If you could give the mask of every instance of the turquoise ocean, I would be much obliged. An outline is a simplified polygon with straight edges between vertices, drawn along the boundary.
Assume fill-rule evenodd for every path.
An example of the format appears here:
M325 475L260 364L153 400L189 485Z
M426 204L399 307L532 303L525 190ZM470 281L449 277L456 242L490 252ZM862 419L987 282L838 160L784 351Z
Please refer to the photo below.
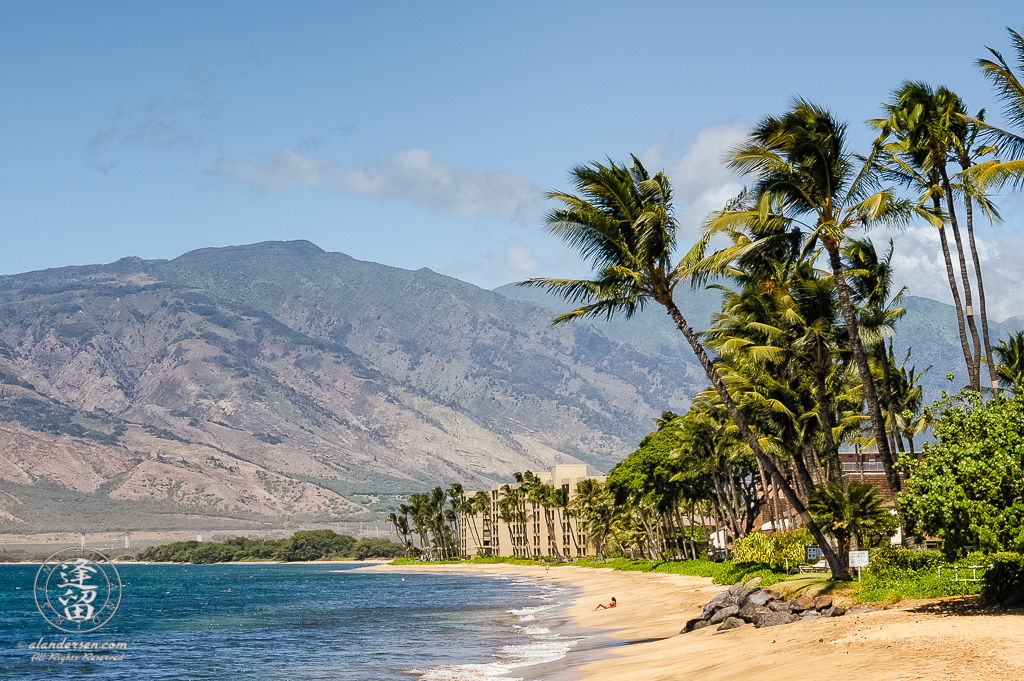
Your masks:
M319 680L346 681L511 679L548 679L563 676L567 653L592 647L591 637L571 626L563 610L574 595L570 587L514 576L371 572L358 570L359 564L332 564L118 565L123 586L120 606L106 626L88 634L68 634L51 627L37 611L33 587L38 565L0 565L0 680L41 681L61 678L170 681L228 680L305 681ZM67 642L127 643L121 660L88 661L83 654L60 660L61 653L37 651L39 643Z

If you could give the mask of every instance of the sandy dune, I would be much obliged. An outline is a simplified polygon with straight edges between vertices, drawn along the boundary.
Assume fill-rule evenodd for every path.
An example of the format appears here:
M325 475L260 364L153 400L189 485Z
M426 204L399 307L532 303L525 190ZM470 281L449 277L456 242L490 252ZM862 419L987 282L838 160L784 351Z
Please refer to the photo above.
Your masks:
M779 681L836 678L837 672L845 677L889 681L909 679L1003 680L1024 679L1024 618L1017 614L995 614L978 608L972 599L959 599L903 602L897 609L755 630L751 625L719 634L713 627L684 635L678 633L686 620L697 615L705 602L725 587L712 585L709 579L649 573L634 573L573 567L545 568L507 565L395 567L381 565L370 570L429 570L522 575L572 583L583 590L578 600L568 612L581 627L604 630L608 636L630 642L609 649L607 657L581 667L586 681L646 681L704 679L744 681L759 678ZM593 611L598 602L607 603L615 595L619 608Z

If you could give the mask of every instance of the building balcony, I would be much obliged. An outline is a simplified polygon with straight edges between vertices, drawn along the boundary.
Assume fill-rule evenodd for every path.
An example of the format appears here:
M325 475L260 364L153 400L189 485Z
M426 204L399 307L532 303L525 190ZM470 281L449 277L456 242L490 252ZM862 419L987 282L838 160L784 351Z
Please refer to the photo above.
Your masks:
M859 462L843 462L842 466L844 473L858 473L862 472L862 466L864 474L881 473L885 473L884 463L880 462L864 462L863 464Z

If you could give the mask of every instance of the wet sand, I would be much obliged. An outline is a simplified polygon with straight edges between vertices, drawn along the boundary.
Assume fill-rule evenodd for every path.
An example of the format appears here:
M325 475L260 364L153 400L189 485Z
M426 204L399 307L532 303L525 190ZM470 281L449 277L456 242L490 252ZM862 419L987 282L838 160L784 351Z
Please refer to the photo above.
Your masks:
M451 565L400 567L381 565L365 568L376 571L453 571L482 574L513 574L569 583L577 587L579 596L566 612L580 629L600 631L605 642L566 659L578 662L579 677L588 681L646 681L704 679L745 681L754 678L791 681L842 676L887 681L917 679L998 681L1024 678L1024 615L997 614L979 607L973 597L903 602L895 609L760 629L749 625L727 632L717 632L713 626L685 635L678 634L687 620L699 614L704 604L724 588L704 578L574 567L549 568L506 565ZM613 595L619 603L615 609L593 611L597 603L607 603Z

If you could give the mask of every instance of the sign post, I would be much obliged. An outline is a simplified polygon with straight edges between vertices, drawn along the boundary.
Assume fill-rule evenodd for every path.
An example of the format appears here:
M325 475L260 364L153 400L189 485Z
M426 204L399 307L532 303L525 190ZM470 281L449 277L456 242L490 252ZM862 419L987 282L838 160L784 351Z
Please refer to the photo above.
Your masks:
M869 551L849 551L849 567L856 567L858 571L858 582L861 582L861 568L869 565Z

